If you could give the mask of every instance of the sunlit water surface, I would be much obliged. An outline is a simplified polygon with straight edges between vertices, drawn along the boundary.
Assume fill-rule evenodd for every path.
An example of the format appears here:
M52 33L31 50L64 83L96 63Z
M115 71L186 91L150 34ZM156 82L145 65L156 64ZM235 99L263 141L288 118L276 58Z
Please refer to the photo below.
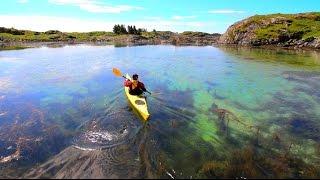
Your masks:
M0 165L1 177L11 177L20 176L56 155L66 148L72 146L81 151L105 151L111 161L107 166L126 166L132 162L140 172L131 177L192 178L229 177L241 178L256 177L319 177L320 149L320 54L313 52L298 52L279 50L245 49L204 47L146 46L116 48L112 46L90 46L80 45L57 48L39 48L9 51L0 51ZM153 94L147 97L151 117L146 124L141 121L128 105L123 88L123 79L112 75L112 67L117 67L124 73L138 73L141 79ZM126 157L119 157L119 146L128 146L127 151L134 147L139 150L130 152Z

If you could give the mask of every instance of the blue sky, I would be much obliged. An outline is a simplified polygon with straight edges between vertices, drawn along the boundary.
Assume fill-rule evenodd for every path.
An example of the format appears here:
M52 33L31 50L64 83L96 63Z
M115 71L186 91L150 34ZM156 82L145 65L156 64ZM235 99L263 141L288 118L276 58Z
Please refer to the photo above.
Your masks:
M225 32L228 26L244 18L257 14L286 13L296 13L303 12L320 11L320 4L319 0L200 0L196 1L192 0L95 0L1 0L0 13L0 26L41 31L52 29L71 32L72 31L96 31L100 30L111 31L114 24L135 25L150 30L154 29L161 30L168 30L176 32L191 31L200 31L212 33L216 32L221 33Z

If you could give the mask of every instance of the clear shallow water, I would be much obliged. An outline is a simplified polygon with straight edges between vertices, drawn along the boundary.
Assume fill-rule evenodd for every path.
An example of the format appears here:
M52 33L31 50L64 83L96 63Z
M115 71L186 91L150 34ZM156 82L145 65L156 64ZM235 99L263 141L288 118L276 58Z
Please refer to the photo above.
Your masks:
M111 46L82 46L57 48L42 48L0 52L0 165L3 176L22 175L37 163L43 163L71 145L82 151L102 151L111 160L108 166L121 174L122 169L117 166L133 166L140 171L131 177L154 177L175 178L242 177L319 177L320 151L320 55L313 52L297 52L278 50L246 49L203 47L147 46L115 48ZM147 97L151 117L147 124L143 124L135 115L126 101L122 87L123 81L112 74L112 67L117 67L124 73L138 73L140 78L155 95ZM119 154L119 150L131 153Z

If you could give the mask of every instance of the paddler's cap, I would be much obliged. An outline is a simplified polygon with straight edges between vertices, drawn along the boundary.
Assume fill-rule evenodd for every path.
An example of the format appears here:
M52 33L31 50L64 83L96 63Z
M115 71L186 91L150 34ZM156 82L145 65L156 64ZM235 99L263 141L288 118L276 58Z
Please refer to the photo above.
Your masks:
M137 80L138 79L138 75L137 74L133 74L132 78L134 79L132 80Z

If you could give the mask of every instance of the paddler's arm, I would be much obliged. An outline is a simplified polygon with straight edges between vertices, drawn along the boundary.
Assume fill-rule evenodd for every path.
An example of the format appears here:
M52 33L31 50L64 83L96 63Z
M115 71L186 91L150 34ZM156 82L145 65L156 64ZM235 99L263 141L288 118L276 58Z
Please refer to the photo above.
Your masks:
M146 89L144 84L141 82L140 83L140 87L142 91L147 92L150 94L152 93L150 92Z
M130 80L126 79L124 82L124 86L129 87L133 84L132 83Z

